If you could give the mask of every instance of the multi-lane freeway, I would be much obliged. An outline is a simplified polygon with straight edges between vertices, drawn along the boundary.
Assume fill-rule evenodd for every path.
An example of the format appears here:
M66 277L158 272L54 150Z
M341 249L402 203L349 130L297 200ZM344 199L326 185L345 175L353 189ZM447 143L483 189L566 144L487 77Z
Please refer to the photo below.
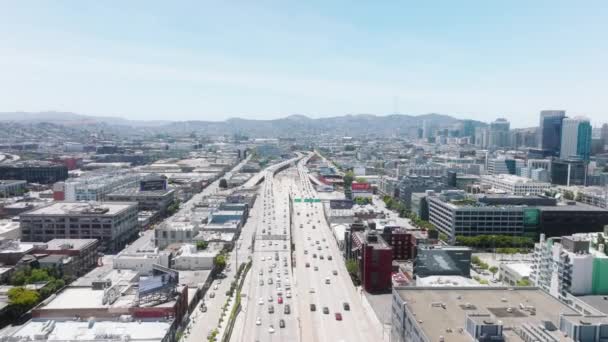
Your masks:
M316 198L316 193L306 174L305 164L310 156L301 160L296 167L289 168L275 176L266 175L262 191L263 213L258 215L253 254L253 266L243 289L244 296L243 315L240 321L241 326L232 337L234 341L381 341L381 328L371 324L361 302L361 295L353 285L344 265L343 259L323 213L322 204L305 202L304 198Z

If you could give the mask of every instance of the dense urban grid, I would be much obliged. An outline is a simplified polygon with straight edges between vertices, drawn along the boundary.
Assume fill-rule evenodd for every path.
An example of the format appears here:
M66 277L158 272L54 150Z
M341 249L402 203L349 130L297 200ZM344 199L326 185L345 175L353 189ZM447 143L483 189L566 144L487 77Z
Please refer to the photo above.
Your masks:
M229 124L220 122L162 123L150 126L127 122L37 121L0 121L0 342L45 341L241 342L266 341L604 341L608 340L608 135L608 124L593 128L588 118L568 115L565 110L542 110L538 127L513 130L505 117L488 123L439 115L373 117L368 115L318 119L296 116L270 121L234 120Z

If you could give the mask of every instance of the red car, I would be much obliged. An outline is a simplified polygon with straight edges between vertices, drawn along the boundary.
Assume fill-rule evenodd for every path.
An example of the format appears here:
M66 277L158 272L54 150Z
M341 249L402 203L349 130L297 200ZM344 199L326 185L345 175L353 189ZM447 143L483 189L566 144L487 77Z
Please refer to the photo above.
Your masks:
M282 304L283 302L283 298L282 297L278 297L277 302L278 300L278 304Z
M342 320L342 316L341 313L337 312L336 314L335 312L335 318L337 321L341 321Z

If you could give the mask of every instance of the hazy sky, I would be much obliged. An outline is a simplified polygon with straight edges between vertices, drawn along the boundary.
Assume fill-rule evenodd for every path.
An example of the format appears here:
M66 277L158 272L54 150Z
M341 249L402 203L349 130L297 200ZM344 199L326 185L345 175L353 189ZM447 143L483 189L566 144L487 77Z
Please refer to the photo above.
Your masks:
M352 1L323 0L239 1L20 1L0 1L0 111L29 111L58 110L97 115L115 115L135 119L192 119L219 120L230 117L274 118L296 113L317 117L354 113L389 114L396 110L413 115L434 112L489 121L503 115L516 127L536 125L540 109L566 109L570 115L587 115L593 123L608 122L608 1L515 1Z

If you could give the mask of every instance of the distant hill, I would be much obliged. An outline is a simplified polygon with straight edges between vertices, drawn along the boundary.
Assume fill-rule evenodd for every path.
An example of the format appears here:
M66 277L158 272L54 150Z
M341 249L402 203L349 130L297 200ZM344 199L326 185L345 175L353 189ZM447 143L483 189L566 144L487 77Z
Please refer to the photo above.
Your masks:
M147 133L157 132L172 133L196 132L207 135L242 134L254 137L263 136L273 136L278 137L308 135L363 135L367 134L386 135L405 133L413 128L421 127L423 121L430 121L441 127L446 127L461 121L451 116L440 114L409 115L397 114L382 116L367 114L348 115L314 119L300 114L272 120L259 120L236 118L231 118L224 121L147 121L129 120L117 117L107 117L91 116L68 112L56 112L50 111L36 113L18 112L0 113L0 122L34 123L47 122L71 127L98 126L126 126L144 128Z

